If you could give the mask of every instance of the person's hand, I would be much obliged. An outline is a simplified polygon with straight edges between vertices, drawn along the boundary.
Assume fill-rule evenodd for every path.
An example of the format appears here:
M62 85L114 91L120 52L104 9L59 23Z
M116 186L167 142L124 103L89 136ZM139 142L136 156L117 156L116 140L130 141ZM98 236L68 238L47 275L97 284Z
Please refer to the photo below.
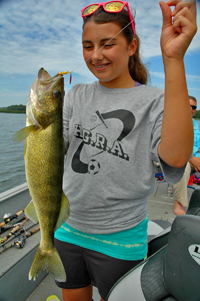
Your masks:
M169 0L166 2L162 1L159 3L162 11L163 17L163 24L161 38L161 46L162 54L168 58L179 59L183 59L184 55L192 40L197 30L196 17L196 2L193 0L189 1L173 0ZM175 7L172 13L170 6L175 6Z
M200 158L196 157L192 157L192 160L191 158L190 162L194 168L195 168L196 172L200 172Z

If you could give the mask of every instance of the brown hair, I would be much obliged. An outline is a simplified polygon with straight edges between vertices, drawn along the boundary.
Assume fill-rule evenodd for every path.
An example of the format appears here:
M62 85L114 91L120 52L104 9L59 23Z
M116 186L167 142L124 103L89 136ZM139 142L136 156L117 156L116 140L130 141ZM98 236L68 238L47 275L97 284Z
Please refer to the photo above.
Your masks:
M197 102L196 98L192 96L189 95L189 99L191 99L195 101L196 102Z
M132 27L130 23L128 27L127 24L131 21L130 20L129 15L127 10L123 8L123 11L119 13L108 13L104 11L102 7L101 7L95 12L89 16L84 18L83 28L83 30L86 23L91 20L99 24L107 23L109 22L113 22L117 23L123 30L122 33L126 39L128 44L129 45L132 41L134 37ZM148 80L149 76L149 73L147 69L140 59L140 40L137 34L135 34L135 37L137 41L137 47L136 51L129 59L129 64L128 64L131 77L136 81L142 84L146 84ZM135 20L134 22L134 27L135 25ZM126 25L127 27L123 29Z

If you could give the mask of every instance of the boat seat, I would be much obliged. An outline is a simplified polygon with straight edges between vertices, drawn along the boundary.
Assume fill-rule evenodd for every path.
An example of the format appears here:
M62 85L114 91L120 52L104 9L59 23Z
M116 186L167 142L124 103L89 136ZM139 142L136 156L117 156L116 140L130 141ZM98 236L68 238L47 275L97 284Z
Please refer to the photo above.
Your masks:
M191 197L188 208L186 214L193 215L195 215L200 216L200 188L198 188L194 190Z
M200 292L199 280L200 270L200 233L199 229L200 225L200 216L184 215L176 217L170 233L168 245L164 247L122 277L113 287L110 291L105 301L116 301L120 300L133 301L187 301L195 301L199 300Z
M169 292L173 296L178 300L183 301L192 301L199 300L200 294L199 278L200 272L200 230L199 232L200 224L200 217L198 216L187 215L183 216L178 216L173 223L163 267L164 279L165 284Z
M170 223L169 222L165 222L168 223L168 227L167 228L167 223L165 229L157 235L150 239L148 239L148 257L155 253L156 252L168 243L169 236L171 229ZM191 196L191 197L188 209L186 213L186 215L193 215L200 216L200 188L198 188L194 190ZM159 224L159 220L154 222L158 222Z

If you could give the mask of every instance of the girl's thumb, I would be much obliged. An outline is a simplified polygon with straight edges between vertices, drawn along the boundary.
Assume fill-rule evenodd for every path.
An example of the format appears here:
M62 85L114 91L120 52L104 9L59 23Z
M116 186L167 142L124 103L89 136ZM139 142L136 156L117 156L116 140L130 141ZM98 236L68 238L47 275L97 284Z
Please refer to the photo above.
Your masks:
M159 4L161 8L163 17L163 26L164 28L168 26L169 25L171 25L172 19L172 13L170 8L168 4L163 1L160 1Z

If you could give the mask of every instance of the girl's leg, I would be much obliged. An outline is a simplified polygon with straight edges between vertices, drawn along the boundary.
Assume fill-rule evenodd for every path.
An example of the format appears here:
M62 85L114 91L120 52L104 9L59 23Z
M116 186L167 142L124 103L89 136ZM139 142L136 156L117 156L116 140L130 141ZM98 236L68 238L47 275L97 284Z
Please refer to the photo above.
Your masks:
M92 299L92 294L93 290L92 285L89 285L89 286L81 288L73 289L62 289L63 299L65 301L91 301Z
M60 241L55 238L55 245L58 251L66 272L67 280L66 282L62 282L56 281L56 284L62 289L63 299L65 301L91 301L92 299L93 288L91 282L90 276L87 269L87 266L84 259L84 249L75 245Z
M84 249L84 257L86 261L88 271L90 275L91 281L92 284L97 287L98 290L101 297L101 301L105 300L110 290L117 281L125 274L134 267L144 260L140 260L134 261L117 259L101 253L95 251Z

